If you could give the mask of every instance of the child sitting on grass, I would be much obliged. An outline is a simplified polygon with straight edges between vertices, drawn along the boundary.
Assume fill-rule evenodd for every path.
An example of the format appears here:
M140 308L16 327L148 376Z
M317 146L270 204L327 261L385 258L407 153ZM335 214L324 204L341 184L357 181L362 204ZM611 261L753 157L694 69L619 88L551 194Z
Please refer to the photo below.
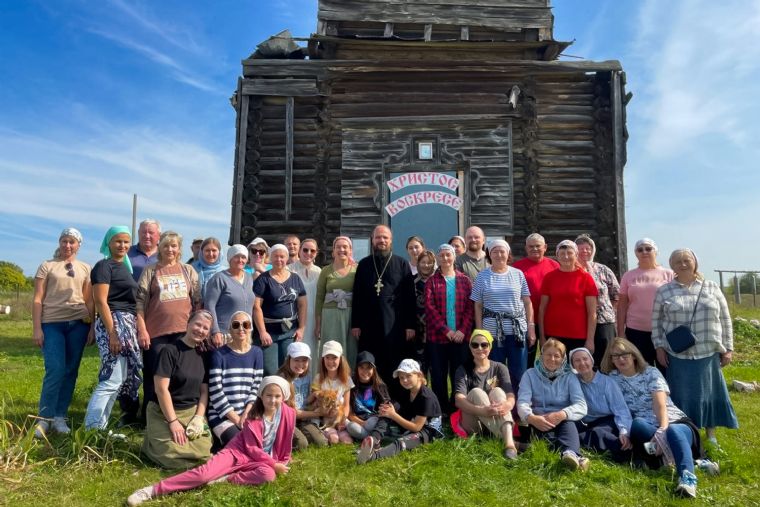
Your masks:
M322 415L319 410L308 410L308 403L312 380L310 372L311 352L309 345L301 341L292 343L288 346L287 355L277 374L292 384L293 392L291 403L296 410L296 427L294 431L293 446L295 450L303 450L311 444L321 447L327 446L327 440L317 425L311 420Z
M369 436L371 431L376 430L383 435L388 429L388 419L380 416L378 410L381 405L390 401L390 396L387 386L377 374L374 355L367 351L363 351L358 354L356 361L356 367L353 379L355 384L350 393L350 411L346 428L349 434L356 440L361 440Z
M207 484L223 482L245 485L257 485L274 481L277 475L287 473L289 469L287 465L291 457L291 449L295 419L295 410L285 403L290 397L290 384L280 376L268 376L263 379L260 388L260 393L251 412L251 418L246 421L242 431L232 439L228 445L205 464L138 490L128 497L127 504L131 507L137 506L148 500L175 492L197 488Z
M346 422L349 411L349 392L355 386L350 376L350 367L343 354L343 347L338 341L331 340L324 343L322 351L322 357L319 374L312 384L312 393L309 401L316 403L318 410L326 411L320 420L322 430L329 443L333 445L339 443L354 443L346 428ZM331 400L330 407L326 406L325 399Z
M405 450L411 450L421 445L443 436L441 432L441 409L437 398L430 388L425 385L426 381L419 364L414 359L404 359L393 373L393 378L398 378L402 387L410 392L399 400L399 411L395 409L394 405L388 402L383 404L379 407L379 415L391 421L407 432L385 447L379 448L382 435L375 430L366 438L362 442L357 458L357 464L363 464L372 460L393 456Z

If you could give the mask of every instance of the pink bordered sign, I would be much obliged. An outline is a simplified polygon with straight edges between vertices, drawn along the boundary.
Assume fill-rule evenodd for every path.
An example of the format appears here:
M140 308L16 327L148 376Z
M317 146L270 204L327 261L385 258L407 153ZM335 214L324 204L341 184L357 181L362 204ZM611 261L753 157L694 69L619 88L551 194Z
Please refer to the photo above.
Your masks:
M411 172L404 173L388 181L387 185L391 192L396 192L410 186L419 185L430 185L443 187L453 191L457 189L459 185L459 180L455 177L443 173L431 172Z
M393 201L385 207L386 211L391 218L400 212L406 209L425 204L439 204L451 207L456 210L460 210L462 203L462 199L454 194L438 191L422 191L414 193L408 194Z

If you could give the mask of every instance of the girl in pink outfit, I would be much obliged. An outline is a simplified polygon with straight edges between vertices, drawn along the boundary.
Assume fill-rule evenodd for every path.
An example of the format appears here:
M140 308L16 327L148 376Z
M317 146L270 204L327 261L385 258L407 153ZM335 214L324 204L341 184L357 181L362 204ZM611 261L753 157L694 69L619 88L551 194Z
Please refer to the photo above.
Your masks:
M257 485L274 481L277 475L288 472L296 414L294 409L284 403L291 395L289 383L280 376L268 376L261 381L260 393L251 412L251 418L245 424L244 428L224 449L214 456L205 464L136 491L127 500L128 506L135 506L153 498L175 492L193 489L210 483L227 482L244 485Z

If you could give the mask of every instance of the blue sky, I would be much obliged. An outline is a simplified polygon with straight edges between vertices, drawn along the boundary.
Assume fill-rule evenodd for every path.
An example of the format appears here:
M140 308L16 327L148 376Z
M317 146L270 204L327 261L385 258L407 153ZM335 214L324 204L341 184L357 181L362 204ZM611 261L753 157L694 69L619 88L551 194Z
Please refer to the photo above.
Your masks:
M187 237L215 235L226 242L229 228L235 116L228 100L235 88L241 61L269 36L287 27L297 36L308 36L316 27L316 0L196 1L72 0L42 1L0 1L0 183L3 199L0 208L0 237L4 248L0 258L20 264L28 275L54 250L60 229L73 224L86 234L81 259L95 263L102 233L110 224L130 224L132 193L139 194L139 218L153 217ZM690 246L697 252L706 275L716 268L760 269L757 217L760 213L756 171L760 80L760 1L657 0L554 0L555 39L577 41L565 53L592 60L619 59L623 64L634 99L628 105L629 142L625 186L629 242L648 235L659 243L663 258L675 247Z

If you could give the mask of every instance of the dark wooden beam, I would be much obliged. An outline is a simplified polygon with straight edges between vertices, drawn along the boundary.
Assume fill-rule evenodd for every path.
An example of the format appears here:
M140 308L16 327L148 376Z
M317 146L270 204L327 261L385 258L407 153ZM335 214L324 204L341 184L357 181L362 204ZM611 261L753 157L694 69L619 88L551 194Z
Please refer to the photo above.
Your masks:
M243 79L242 90L243 95L293 96L315 96L320 95L315 79L303 79L292 78L288 79Z
M237 137L236 142L236 161L234 169L234 179L232 209L232 222L231 239L234 244L240 243L241 237L241 229L243 198L243 192L245 173L245 161L247 137L247 130L249 106L249 96L242 95L242 85L243 79L239 77L238 84Z
M626 140L624 130L624 110L622 92L621 72L616 71L612 73L610 82L611 90L611 101L613 120L613 163L615 178L617 242L618 260L618 273L622 276L627 270L627 238L625 220L624 175L625 146Z
M285 123L286 143L285 179L285 220L288 220L292 211L292 197L293 175L293 167L294 151L293 147L294 127L294 97L287 97Z

